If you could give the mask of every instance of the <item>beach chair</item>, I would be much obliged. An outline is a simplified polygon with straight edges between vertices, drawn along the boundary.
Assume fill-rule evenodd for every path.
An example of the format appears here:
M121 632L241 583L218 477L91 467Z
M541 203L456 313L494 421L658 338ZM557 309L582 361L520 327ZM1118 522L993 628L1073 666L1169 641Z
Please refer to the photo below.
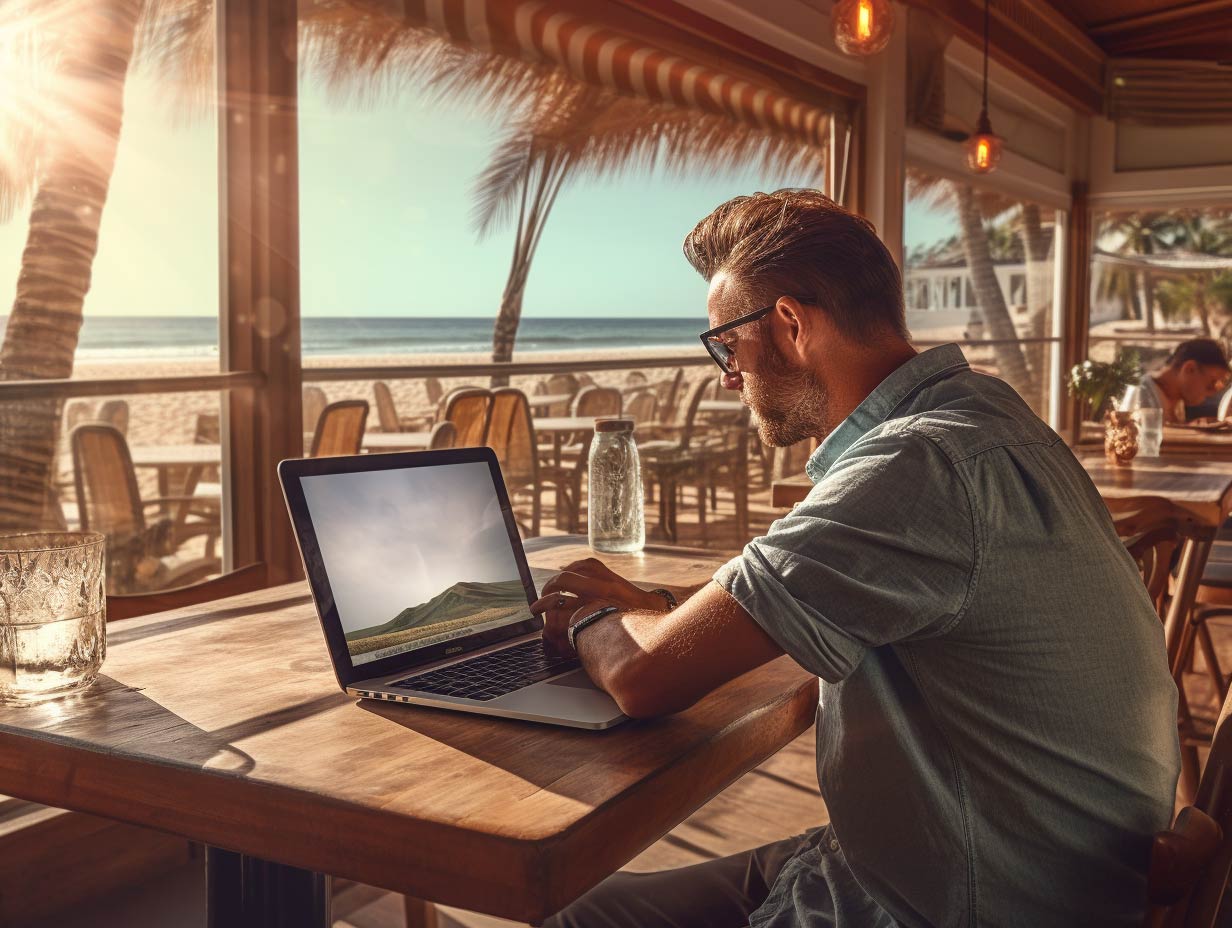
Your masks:
M307 433L313 432L320 418L321 413L328 403L327 396L321 388L309 385L302 388L302 407L303 431Z
M195 500L191 497L141 499L127 442L117 428L97 422L78 426L70 437L80 529L99 532L107 537L107 584L110 593L140 592L190 584L221 571L221 561L213 552L221 530L217 520L194 520L171 513L147 518L147 510L174 503L183 508ZM175 554L189 539L205 536L205 554L174 565L162 560Z
M529 524L522 526L525 538L540 535L541 511L541 490L535 434L529 402L522 390L502 386L492 391L485 443L496 452L506 487L512 501L516 494L530 493L531 499L531 519Z
M102 403L96 415L96 421L110 425L117 429L122 435L126 436L130 419L130 410L127 401L120 399L111 399Z
M492 403L492 391L485 388L464 388L452 392L447 399L442 418L455 426L455 447L479 447L485 444L489 411Z
M370 404L365 400L344 400L328 404L321 412L314 431L310 457L322 457L360 454Z
M649 435L642 428L654 426L657 409L657 396L653 390L645 388L640 388L626 395L624 401L624 415L634 420L636 433L640 441Z
M426 377L424 380L424 386L429 409L435 409L439 403L443 395L443 390L439 379L432 377Z

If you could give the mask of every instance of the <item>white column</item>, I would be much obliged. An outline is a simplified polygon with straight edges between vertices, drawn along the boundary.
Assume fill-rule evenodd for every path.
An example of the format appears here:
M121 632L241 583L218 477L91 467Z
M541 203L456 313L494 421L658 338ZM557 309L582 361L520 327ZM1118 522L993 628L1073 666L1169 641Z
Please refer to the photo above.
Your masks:
M907 9L902 3L894 3L895 23L891 42L881 53L868 59L865 164L865 215L876 227L884 243L901 267L903 255L903 217L906 111L905 93L907 46Z

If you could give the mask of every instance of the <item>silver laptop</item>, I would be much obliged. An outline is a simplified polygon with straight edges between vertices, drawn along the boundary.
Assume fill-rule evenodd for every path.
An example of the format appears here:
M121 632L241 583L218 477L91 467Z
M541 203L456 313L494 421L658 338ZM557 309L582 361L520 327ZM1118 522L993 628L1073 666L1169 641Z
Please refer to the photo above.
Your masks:
M546 649L541 635L543 621L528 609L537 597L510 503L494 453L487 448L286 460L278 472L339 686L353 696L582 728L604 729L625 720L612 698L594 685L575 659Z

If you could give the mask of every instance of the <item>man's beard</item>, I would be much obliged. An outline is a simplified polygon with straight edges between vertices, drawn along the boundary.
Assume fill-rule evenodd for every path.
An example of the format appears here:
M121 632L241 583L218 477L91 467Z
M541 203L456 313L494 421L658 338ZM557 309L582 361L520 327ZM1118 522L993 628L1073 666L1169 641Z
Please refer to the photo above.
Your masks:
M758 420L758 431L761 442L772 447L786 447L812 437L822 438L830 430L828 425L829 394L813 371L806 369L792 369L783 354L768 339L762 349L757 368L761 373L745 378L745 392L748 404Z

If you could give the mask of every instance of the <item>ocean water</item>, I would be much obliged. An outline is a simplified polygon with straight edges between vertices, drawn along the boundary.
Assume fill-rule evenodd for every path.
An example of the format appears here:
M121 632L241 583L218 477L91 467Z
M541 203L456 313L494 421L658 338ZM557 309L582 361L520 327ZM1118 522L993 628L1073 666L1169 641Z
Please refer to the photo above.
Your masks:
M466 353L490 351L494 320L490 318L400 318L310 317L302 320L302 343L304 356L339 355L382 355L428 353ZM519 326L516 351L555 351L663 347L699 347L698 334L709 326L702 313L688 317L623 318L601 317L554 318L524 318ZM79 339L77 357L82 360L141 358L206 357L218 354L218 318L185 316L150 317L86 316ZM0 316L0 333L8 319Z

